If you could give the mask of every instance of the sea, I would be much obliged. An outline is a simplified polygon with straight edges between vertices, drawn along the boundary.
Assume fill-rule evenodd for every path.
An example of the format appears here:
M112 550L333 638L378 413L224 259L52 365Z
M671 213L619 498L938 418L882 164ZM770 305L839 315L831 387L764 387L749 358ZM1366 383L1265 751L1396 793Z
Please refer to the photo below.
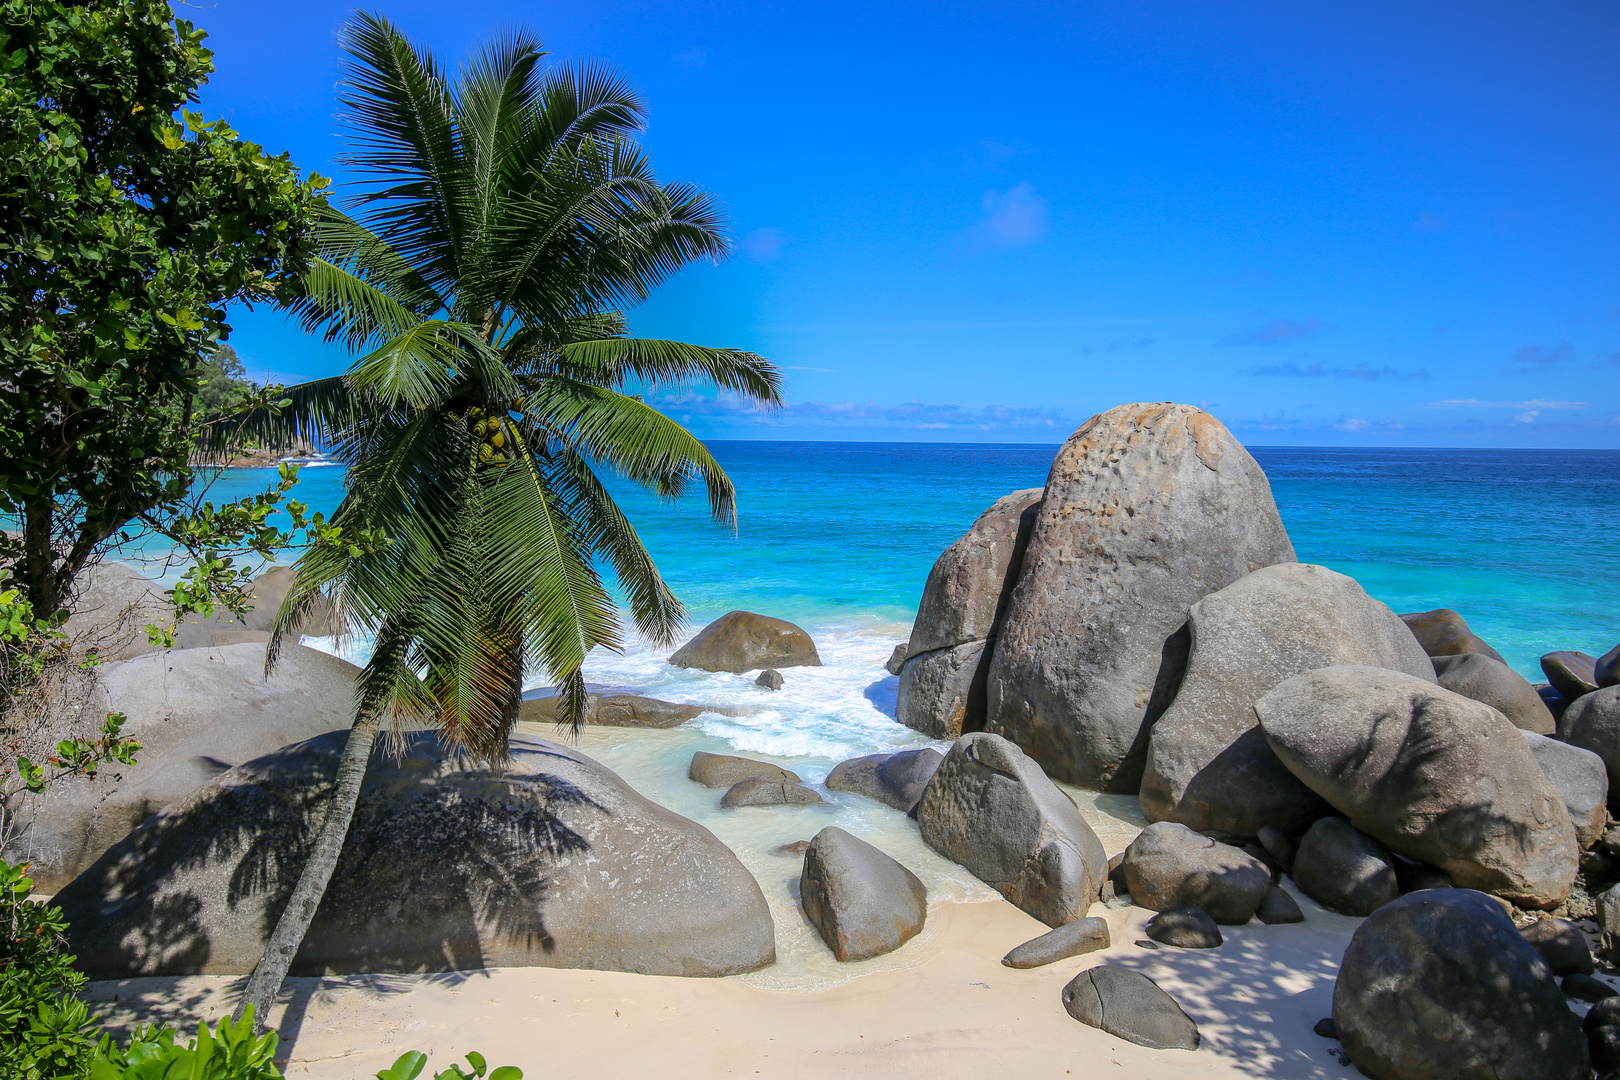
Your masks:
M681 670L665 663L671 649L631 637L621 654L599 649L586 661L592 687L722 707L669 731L587 727L576 744L652 800L705 825L734 850L764 888L777 926L779 964L743 978L765 989L803 991L885 968L892 959L837 965L797 910L798 863L777 850L834 823L874 843L920 875L933 901L982 902L997 894L922 844L914 822L861 796L819 788L826 805L719 810L719 794L686 779L692 752L741 753L782 764L816 787L839 761L865 754L943 745L900 725L894 719L897 680L882 665L906 637L933 560L995 499L1014 490L1042 486L1058 446L725 441L710 447L735 484L739 508L735 529L711 520L700 489L673 506L620 481L613 488L672 588L690 610L690 634L728 610L745 609L792 620L814 637L824 666L786 669L779 692L754 685L754 676ZM1601 655L1620 639L1620 451L1399 449L1254 447L1300 559L1348 574L1397 612L1453 607L1525 677L1541 682L1538 657L1561 648ZM1113 855L1145 824L1133 797L1092 793L1063 785ZM318 462L302 468L296 498L329 514L344 493L342 467ZM222 471L207 496L217 502L265 489L276 475L266 468ZM367 642L306 637L305 644L363 663ZM119 554L164 577L163 550L148 545ZM927 956L934 931L895 957ZM551 726L523 725L531 736L568 739ZM543 672L528 682L531 696L548 692ZM1301 897L1314 918L1336 919Z

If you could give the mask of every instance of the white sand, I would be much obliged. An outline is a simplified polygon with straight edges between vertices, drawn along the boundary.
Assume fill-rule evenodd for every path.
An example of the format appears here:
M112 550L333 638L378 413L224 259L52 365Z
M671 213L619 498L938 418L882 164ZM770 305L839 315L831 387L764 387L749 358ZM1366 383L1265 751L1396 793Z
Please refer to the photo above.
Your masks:
M1308 921L1294 926L1225 928L1226 944L1218 950L1145 950L1133 945L1150 913L1138 908L1093 909L1111 922L1113 948L1038 969L1013 971L998 962L1009 949L1047 929L1006 902L931 904L928 932L890 956L886 970L810 992L759 989L741 978L709 980L570 970L506 969L446 975L290 979L274 1022L285 1031L281 1051L288 1076L353 1080L368 1077L411 1048L430 1053L429 1076L468 1050L480 1050L494 1063L519 1065L532 1080L544 1077L881 1076L888 1078L1081 1075L1314 1078L1356 1075L1334 1059L1311 1025L1328 1014L1337 962L1356 921L1335 915L1300 897ZM1145 1050L1073 1021L1061 1007L1060 990L1078 971L1103 962L1142 970L1178 999L1203 1030L1204 1046L1196 1052ZM195 977L93 983L92 1005L110 1022L221 1015L235 1004L236 978Z

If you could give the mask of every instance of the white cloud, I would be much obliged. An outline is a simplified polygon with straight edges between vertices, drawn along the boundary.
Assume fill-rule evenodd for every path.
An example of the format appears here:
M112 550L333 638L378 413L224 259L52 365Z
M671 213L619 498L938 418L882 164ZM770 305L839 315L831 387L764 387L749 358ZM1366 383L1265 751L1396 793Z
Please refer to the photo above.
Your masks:
M988 215L980 227L982 234L993 243L1005 247L1022 246L1036 242L1043 238L1046 232L1048 203L1028 181L1016 185L1005 193L992 190L985 194L982 206Z
M1499 408L1523 410L1562 409L1576 409L1588 407L1588 402L1538 399L1514 402L1506 401L1487 401L1475 399L1449 399L1430 403L1423 407L1430 409L1475 408Z
M1515 423L1529 424L1534 423L1536 419L1540 414L1540 409L1532 409L1515 415L1513 419Z

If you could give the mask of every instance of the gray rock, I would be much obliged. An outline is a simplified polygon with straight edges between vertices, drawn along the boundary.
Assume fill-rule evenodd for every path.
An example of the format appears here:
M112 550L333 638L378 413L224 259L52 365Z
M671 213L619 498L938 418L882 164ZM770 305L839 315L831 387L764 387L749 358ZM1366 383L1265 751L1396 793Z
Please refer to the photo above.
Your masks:
M1617 645L1594 662L1594 676L1599 688L1620 685L1620 644Z
M1257 833L1257 840L1285 871L1291 867L1298 850L1298 837L1273 826L1263 826Z
M1062 999L1066 1010L1074 1019L1132 1043L1156 1049L1196 1050L1200 1044L1200 1031L1174 999L1149 978L1139 972L1101 965L1081 972L1062 990Z
M1048 965L1063 959L1092 952L1109 947L1111 939L1107 920L1089 916L1055 928L1040 936L1014 948L1002 959L1005 966L1020 969L1028 969Z
M894 951L922 930L926 915L926 891L921 881L908 869L877 848L837 827L827 827L817 834L806 852L800 890L802 907L808 919L839 962L859 961Z
M1497 651L1471 631L1463 617L1453 610L1443 608L1425 612L1407 613L1399 616L1408 627L1428 655L1432 657L1467 654L1482 654L1505 664L1505 659Z
M274 676L264 679L265 646L242 644L219 648L164 651L101 665L89 679L88 716L122 711L128 719L122 733L141 742L135 766L106 766L94 777L56 782L40 795L21 794L9 806L22 830L14 856L32 860L31 875L44 894L64 886L150 815L179 800L224 771L284 746L353 724L358 668L324 653L293 644L285 645Z
M730 787L743 780L758 778L798 784L801 778L795 773L772 764L729 755L722 755L699 751L694 753L689 768L689 778L710 788Z
M1001 497L977 518L970 529L939 556L929 574L905 654L908 659L932 651L951 648L993 637L1019 571L1042 494L1042 489L1026 489Z
M774 669L766 669L755 679L755 685L774 691L780 690L783 685L783 676Z
M1608 774L1604 759L1593 751L1524 730L1523 736L1542 771L1563 800L1575 827L1577 840L1582 850L1589 849L1602 838L1607 824Z
M431 972L505 966L574 967L668 975L717 976L753 970L774 962L774 930L767 902L749 871L708 830L643 798L608 769L563 745L521 735L511 737L512 757L499 771L450 754L433 731L405 735L402 760L378 742L332 882L290 970L296 976L365 972ZM239 975L251 971L300 871L328 799L347 732L333 732L235 767L145 822L55 897L71 920L72 948L82 969L97 978L195 974Z
M909 656L901 670L896 702L896 716L907 726L937 739L955 739L965 732L982 729L984 719L985 682L990 654L988 641L975 641L958 646Z
M756 777L740 781L729 788L721 798L719 806L723 809L757 806L807 805L821 805L826 802L818 793L801 785L779 780Z
M1569 704L1559 721L1560 738L1571 745L1591 751L1603 759L1607 768L1611 794L1620 794L1620 686L1607 687L1583 696Z
M1586 937L1572 921L1556 918L1543 918L1521 928L1522 935L1541 956L1554 976L1573 974L1593 974L1597 968Z
M1417 892L1382 907L1357 928L1342 958L1333 997L1333 1019L1339 1040L1362 1073L1380 1080L1502 1080L1588 1080L1588 1056L1579 1021L1566 1005L1548 967L1493 899L1469 889Z
M1193 603L1262 567L1295 559L1260 465L1214 417L1192 406L1158 403L1123 405L1091 418L1064 444L1053 464L1022 571L996 639L988 677L986 728L1019 744L1057 779L1104 790L1138 792L1150 728L1171 702L1185 664L1188 610Z
M736 709L700 704L675 703L628 693L589 693L587 699L584 723L607 726L657 728L672 728L706 713L735 714ZM558 723L560 697L549 696L522 701L518 712L520 722Z
M802 857L810 845L810 841L800 840L778 846L772 850L772 854L784 857Z
M1550 736L1557 729L1554 717L1532 684L1505 664L1481 653L1436 657L1432 663L1440 685L1456 693L1491 706L1504 714L1515 727Z
M1542 772L1520 733L1497 710L1402 673L1366 666L1338 666L1294 677L1276 687L1254 705L1266 738L1285 765L1364 832L1404 856L1440 867L1460 886L1492 892L1526 908L1552 908L1562 902L1575 878L1578 854L1574 828L1561 798Z
M1027 913L1053 927L1081 918L1097 897L1109 862L1100 842L1073 802L1016 745L989 733L971 733L957 740L929 783L916 810L923 840L936 852L961 864Z
M827 778L825 786L830 790L841 790L855 792L908 814L915 807L943 759L943 755L930 748L889 754L870 755L842 762L834 768Z
M1270 925L1300 923L1306 920L1296 900L1289 893L1277 886L1273 884L1255 915L1264 924Z
M1216 920L1198 906L1186 905L1167 909L1157 914L1145 924L1144 931L1151 940L1181 948L1198 949L1217 948L1223 944L1223 938Z
M1540 664L1550 683L1563 696L1571 702L1598 689L1595 670L1596 660L1587 654L1576 651L1556 651L1542 656Z
M1272 887L1271 873L1265 864L1248 853L1195 832L1178 823L1160 822L1147 826L1126 850L1121 870L1128 890L1135 904L1158 912L1187 905L1198 906L1222 924L1240 925L1250 920Z
M1609 1080L1620 1075L1620 1026L1604 1025L1591 1032L1588 1043L1594 1074L1599 1080Z
M719 672L741 673L758 669L803 666L822 666L814 642L803 629L788 621L745 611L732 611L712 622L668 659L672 666Z
M1561 724L1563 715L1570 703L1557 689L1546 683L1532 684L1538 696L1547 708L1557 724Z
M1401 895L1391 854L1383 845L1357 830L1344 818L1330 817L1315 822L1302 838L1293 869L1293 877L1300 890L1329 909L1351 916L1364 917Z
M1389 668L1433 682L1435 669L1411 633L1389 607L1370 597L1355 580L1319 566L1288 562L1261 568L1192 604L1189 615L1191 643L1186 672L1173 702L1153 728L1139 798L1148 821L1177 821L1199 832L1237 841L1255 836L1267 824L1298 834L1330 808L1279 761L1256 729L1252 703L1277 684L1294 675L1342 663Z
M254 579L251 591L251 609L240 619L227 611L219 611L207 618L191 615L182 620L176 628L176 646L180 648L204 648L237 643L241 640L266 641L293 582L294 570L289 566L270 568ZM297 641L299 635L326 636L339 632L330 604L322 598L304 618L289 627L289 641Z
M907 643L902 643L895 646L889 658L885 663L885 669L892 675L898 676L907 654Z
M165 629L173 623L175 613L170 597L160 585L122 563L102 562L81 573L76 584L76 595L68 607L72 613L61 628L75 653L94 652L104 661L129 659L158 651L158 647L149 642L145 627L150 624Z
M1596 1003L1616 997L1620 994L1612 985L1593 975L1576 973L1565 976L1561 981L1560 988L1565 995L1587 1002Z
M1611 997L1593 1005L1582 1021L1583 1030L1589 1034L1597 1028L1607 1026L1620 1026L1620 997Z

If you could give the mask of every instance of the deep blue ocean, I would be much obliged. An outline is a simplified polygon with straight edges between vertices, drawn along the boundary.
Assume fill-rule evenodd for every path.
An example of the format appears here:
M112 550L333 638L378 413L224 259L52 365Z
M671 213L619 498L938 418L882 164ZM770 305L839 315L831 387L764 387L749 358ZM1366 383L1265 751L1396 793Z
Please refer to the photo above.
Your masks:
M1299 558L1351 575L1398 612L1454 607L1523 674L1539 681L1538 656L1561 647L1600 655L1620 639L1620 451L1283 448L1250 448L1267 473ZM933 559L994 499L1014 489L1042 486L1057 446L728 441L711 444L738 489L739 517L736 533L710 521L700 493L671 508L621 483L622 502L696 625L733 608L749 608L821 628L909 623ZM304 468L297 497L328 512L342 495L340 468ZM271 471L243 469L224 473L211 494L230 498L267 485Z

